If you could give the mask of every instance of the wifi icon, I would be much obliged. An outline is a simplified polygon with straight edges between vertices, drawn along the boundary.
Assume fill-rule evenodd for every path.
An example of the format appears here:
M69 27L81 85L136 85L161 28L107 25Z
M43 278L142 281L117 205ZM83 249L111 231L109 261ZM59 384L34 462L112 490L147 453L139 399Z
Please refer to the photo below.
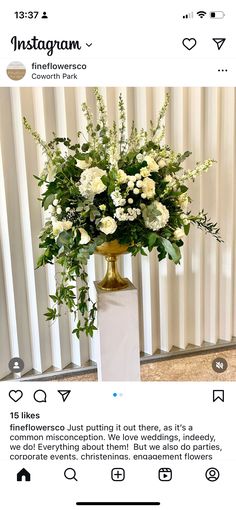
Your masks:
M207 13L204 11L198 11L197 14L200 18L203 18Z

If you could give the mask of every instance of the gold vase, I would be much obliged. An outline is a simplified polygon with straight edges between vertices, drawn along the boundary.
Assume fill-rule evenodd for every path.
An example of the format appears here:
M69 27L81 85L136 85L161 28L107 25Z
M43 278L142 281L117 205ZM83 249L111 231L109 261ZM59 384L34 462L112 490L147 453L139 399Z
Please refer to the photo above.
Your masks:
M114 241L106 242L96 248L96 252L101 255L105 256L107 263L107 270L105 275L103 279L98 283L98 287L103 290L110 291L114 291L123 289L129 286L128 280L120 276L117 266L117 258L119 255L127 253L129 245L120 244L118 240L112 240Z

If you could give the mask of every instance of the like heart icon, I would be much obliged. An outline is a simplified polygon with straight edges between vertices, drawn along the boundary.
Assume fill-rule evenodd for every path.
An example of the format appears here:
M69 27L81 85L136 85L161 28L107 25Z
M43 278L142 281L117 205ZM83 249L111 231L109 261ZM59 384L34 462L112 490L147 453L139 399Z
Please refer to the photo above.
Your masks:
M23 396L23 392L20 390L12 390L9 392L9 396L14 402L18 402Z
M197 42L195 38L186 38L184 39L183 39L182 43L185 48L189 50L193 49L196 46Z

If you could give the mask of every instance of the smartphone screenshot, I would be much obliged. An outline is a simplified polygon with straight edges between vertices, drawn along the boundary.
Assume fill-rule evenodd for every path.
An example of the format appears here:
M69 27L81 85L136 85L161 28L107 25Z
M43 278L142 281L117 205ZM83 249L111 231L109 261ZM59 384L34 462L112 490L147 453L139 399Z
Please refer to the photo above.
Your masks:
M236 459L234 416L236 369L236 177L236 113L235 6L227 1L201 5L195 1L172 3L93 0L60 4L10 0L1 7L0 54L0 396L1 400L0 449L1 507L7 510L50 510L97 509L159 508L164 510L235 509L234 478Z

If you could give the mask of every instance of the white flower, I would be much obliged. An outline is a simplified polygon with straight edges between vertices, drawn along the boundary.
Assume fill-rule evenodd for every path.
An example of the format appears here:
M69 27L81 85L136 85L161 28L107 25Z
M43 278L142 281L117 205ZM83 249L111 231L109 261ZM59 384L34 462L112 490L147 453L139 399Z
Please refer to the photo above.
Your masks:
M59 201L57 200L59 199L54 199L53 201L53 205L56 206L57 206Z
M157 201L153 201L151 204L142 208L142 214L146 227L154 231L156 231L162 228L167 224L169 217L169 212L167 208L161 202Z
M90 167L92 168L85 169L82 173L80 177L80 181L79 188L81 195L87 198L91 197L91 195L99 194L106 190L106 185L102 182L101 178L105 175L106 175L106 171L103 170L97 167Z
M164 182L165 182L169 183L167 185L171 187L172 185L176 184L176 182L174 178L170 175L166 175L165 179L164 177Z
M78 168L82 169L83 170L89 168L92 162L92 159L89 157L88 161L84 160L78 160L77 164Z
M142 193L141 196L143 199L146 199L147 197L145 193Z
M73 224L71 221L61 221L53 220L52 224L53 226L53 234L56 236L63 231L66 231L71 229Z
M61 207L57 207L56 211L58 213L56 214L61 214L62 211Z
M141 162L143 161L144 157L142 153L138 153L140 154L137 154L136 158L138 162L142 163Z
M138 208L133 208L129 207L125 213L124 208L121 207L116 209L115 217L120 221L133 221L141 214L141 210Z
M71 221L67 221L65 220L61 223L63 223L63 230L67 230L66 231L71 229L73 224Z
M134 182L132 181L128 181L128 187L131 189L135 188L134 187Z
M128 203L131 204L133 203L133 199L132 198L128 198Z
M116 147L115 146L112 141L112 144L110 148L107 148L107 153L109 157L109 162L113 167L118 169L118 164L119 156L120 156L118 148Z
M197 176L204 172L207 172L210 167L212 166L215 161L213 160L207 159L209 160L206 160L202 163L197 163L196 167L192 170L188 170L182 174L182 176L178 178L179 182L183 182L186 180L192 180L194 181Z
M188 215L187 215L183 213L180 215L180 216L182 220L184 225L188 225L190 222Z
M124 208L123 207L119 207L116 209L115 216L119 221L126 221L128 218L128 214L124 212Z
M180 240L183 236L184 238L185 233L183 229L181 228L177 228L174 232L174 237L176 240Z
M150 176L151 170L147 167L143 167L142 169L141 167L140 173L142 177L146 177Z
M122 196L119 190L116 190L111 193L111 197L113 202L116 207L125 205L126 201Z
M106 187L102 181L100 177L96 177L92 180L91 185L91 190L93 194L99 194L105 191Z
M166 186L167 190L168 188L170 189L177 190L178 186L176 179L172 176L170 175L166 175L165 179L164 177L164 182L168 183L167 184L167 188Z
M154 171L158 171L159 167L155 160L150 156L145 156L144 161L148 162L147 163L147 167L146 168L152 172Z
M142 176L138 173L136 174L135 175L136 180L139 180L141 177Z
M81 235L81 240L80 238L79 244L87 244L90 240L91 238L85 229L81 227L80 229L79 227L79 231Z
M47 180L50 182L52 182L54 179L56 175L56 167L54 163L50 160L48 160L42 173L47 175Z
M48 208L48 212L52 214L53 213L55 212L55 207L53 205L49 205Z
M147 177L143 179L142 184L142 191L146 196L146 198L150 199L154 197L155 193L155 181L152 179L148 177Z
M117 179L119 184L125 184L127 181L129 177L122 169L119 169L117 173Z
M141 192L140 191L138 188L134 188L133 191L134 194L137 195Z
M143 183L142 180L138 180L136 183L136 186L139 188L141 188Z
M141 214L141 210L138 208L128 208L127 212L128 214L128 221L134 221L137 217L137 216Z
M104 233L107 235L109 234L113 234L116 230L117 228L117 224L115 220L111 217L109 216L105 216L107 217L102 218L99 225L99 229Z
M160 168L164 168L166 165L166 161L163 159L162 159L158 161L158 165Z
M178 202L182 210L186 213L187 211L189 202L187 192L186 192L182 194L181 194L178 199Z
M69 212L70 211L70 207L68 207L64 210L67 212Z

